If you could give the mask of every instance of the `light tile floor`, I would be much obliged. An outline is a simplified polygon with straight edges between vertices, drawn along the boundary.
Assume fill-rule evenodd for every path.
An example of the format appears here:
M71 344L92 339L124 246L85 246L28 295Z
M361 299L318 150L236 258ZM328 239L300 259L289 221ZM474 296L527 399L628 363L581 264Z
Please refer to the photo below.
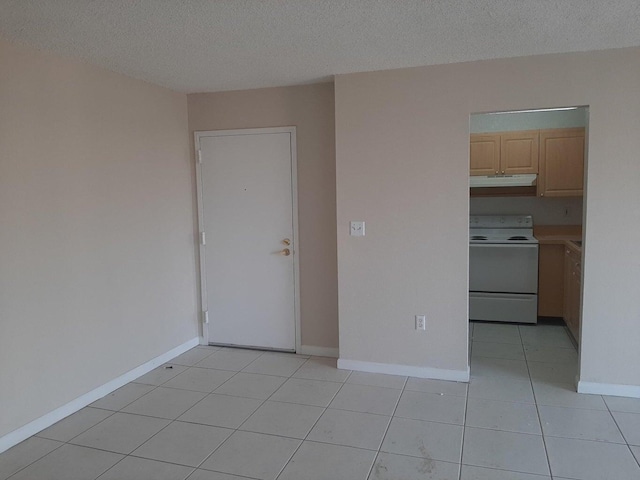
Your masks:
M199 346L105 397L0 455L0 480L82 479L225 480L259 479L298 480L540 480L548 479L619 480L640 479L640 400L575 394L574 387L578 356L563 327L546 325L530 326L472 323L470 329L471 384L337 370L333 359Z

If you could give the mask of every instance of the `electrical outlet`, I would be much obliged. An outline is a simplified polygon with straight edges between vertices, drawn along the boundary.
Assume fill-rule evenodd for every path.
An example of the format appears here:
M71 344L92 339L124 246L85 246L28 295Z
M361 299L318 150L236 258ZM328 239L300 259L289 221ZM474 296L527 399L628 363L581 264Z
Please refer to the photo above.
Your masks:
M350 235L353 236L365 236L365 222L363 221L351 221L350 224Z
M425 331L426 329L426 316L424 315L416 315L415 318L415 329L421 331Z

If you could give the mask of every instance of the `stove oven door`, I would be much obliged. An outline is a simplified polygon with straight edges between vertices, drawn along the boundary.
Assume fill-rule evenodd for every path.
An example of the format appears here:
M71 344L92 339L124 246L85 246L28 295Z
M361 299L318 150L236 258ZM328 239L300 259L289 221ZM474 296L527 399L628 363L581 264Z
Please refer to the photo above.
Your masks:
M538 244L470 244L469 288L470 292L505 293L536 294L538 282Z

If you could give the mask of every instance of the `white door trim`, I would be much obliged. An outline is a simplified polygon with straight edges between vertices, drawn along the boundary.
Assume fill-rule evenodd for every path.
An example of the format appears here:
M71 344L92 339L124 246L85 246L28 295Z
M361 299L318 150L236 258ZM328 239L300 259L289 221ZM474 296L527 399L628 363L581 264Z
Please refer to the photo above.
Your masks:
M205 250L201 240L204 222L202 176L200 158L200 139L204 137L285 133L290 133L291 163L291 180L293 223L293 234L292 245L294 268L294 286L295 348L297 353L301 348L300 310L299 267L298 251L299 252L298 214L297 167L296 126L285 127L200 131L194 132L195 148L196 180L196 187L198 218L198 239L200 290L200 324L202 328L201 344L207 345L209 341L209 327L204 321L204 314L208 309L208 302L206 286L205 255Z

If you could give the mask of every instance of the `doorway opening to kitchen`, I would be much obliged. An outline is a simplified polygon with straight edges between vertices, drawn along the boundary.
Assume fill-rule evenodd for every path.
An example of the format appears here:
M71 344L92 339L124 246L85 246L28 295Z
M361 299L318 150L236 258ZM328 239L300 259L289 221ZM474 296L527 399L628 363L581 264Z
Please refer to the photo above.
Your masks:
M582 277L584 225L584 205L587 165L588 107L571 107L479 113L470 115L470 170L469 325L471 374L519 375L539 389L548 389L550 384L575 392L579 373L579 354L581 331Z

